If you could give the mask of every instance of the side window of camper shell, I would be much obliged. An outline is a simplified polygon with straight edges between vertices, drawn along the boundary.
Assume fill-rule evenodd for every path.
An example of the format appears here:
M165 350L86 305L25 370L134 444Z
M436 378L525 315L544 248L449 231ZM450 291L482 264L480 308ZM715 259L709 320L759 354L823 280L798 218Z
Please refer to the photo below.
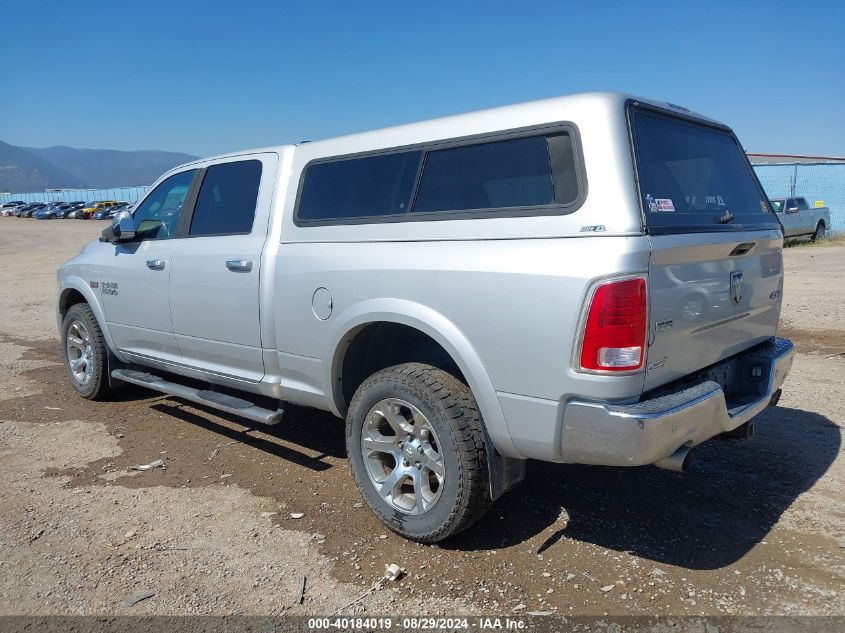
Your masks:
M474 139L361 155L316 160L306 166L302 176L294 217L296 224L335 224L432 219L455 219L488 215L570 213L578 207L583 198L583 173L574 129L567 128L545 133L510 135L500 140Z

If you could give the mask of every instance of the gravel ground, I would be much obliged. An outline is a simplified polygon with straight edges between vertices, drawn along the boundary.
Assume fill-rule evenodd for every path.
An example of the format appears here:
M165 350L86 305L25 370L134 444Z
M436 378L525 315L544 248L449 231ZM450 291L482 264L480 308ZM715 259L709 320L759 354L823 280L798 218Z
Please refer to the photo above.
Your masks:
M55 268L101 231L102 223L2 218L0 232L0 585L0 614L407 614L516 614L550 612L563 615L642 614L845 614L845 461L842 444L845 409L845 246L787 248L783 328L800 349L779 406L760 415L757 435L751 442L710 442L698 448L690 471L678 475L650 467L627 469L530 463L528 481L501 499L478 527L438 547L415 546L391 534L363 507L346 468L342 421L319 412L295 408L280 430L251 430L236 418L139 389L125 389L117 402L91 403L74 396L60 367L55 332ZM408 574L396 583L378 583L390 562L405 568ZM167 468L138 473L128 467L161 458ZM121 601L142 592L155 594L130 607Z

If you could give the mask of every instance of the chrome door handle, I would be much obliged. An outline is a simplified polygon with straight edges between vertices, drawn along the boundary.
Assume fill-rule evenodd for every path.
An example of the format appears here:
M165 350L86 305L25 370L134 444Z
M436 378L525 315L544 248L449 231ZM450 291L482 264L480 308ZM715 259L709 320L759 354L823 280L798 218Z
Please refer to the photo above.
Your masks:
M251 271L253 266L253 262L249 260L235 259L226 260L226 265L227 269L237 272L247 272Z
M158 260L152 259L146 261L146 266L153 270L161 270L165 268L166 264L165 260Z

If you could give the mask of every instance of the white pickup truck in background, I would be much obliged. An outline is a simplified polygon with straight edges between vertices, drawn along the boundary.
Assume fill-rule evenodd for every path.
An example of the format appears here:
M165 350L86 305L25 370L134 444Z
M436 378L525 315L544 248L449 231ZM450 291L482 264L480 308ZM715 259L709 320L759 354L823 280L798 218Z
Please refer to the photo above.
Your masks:
M804 197L770 199L770 201L783 226L785 239L810 235L813 241L824 238L827 231L831 229L829 208L824 206L818 207L810 207Z

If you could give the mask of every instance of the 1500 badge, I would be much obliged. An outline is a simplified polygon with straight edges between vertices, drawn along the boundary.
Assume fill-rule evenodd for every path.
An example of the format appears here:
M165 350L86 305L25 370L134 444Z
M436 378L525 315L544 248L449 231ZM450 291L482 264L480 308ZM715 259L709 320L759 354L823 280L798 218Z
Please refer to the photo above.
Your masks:
M106 295L110 295L117 296L118 294L118 282L102 282L102 294Z

